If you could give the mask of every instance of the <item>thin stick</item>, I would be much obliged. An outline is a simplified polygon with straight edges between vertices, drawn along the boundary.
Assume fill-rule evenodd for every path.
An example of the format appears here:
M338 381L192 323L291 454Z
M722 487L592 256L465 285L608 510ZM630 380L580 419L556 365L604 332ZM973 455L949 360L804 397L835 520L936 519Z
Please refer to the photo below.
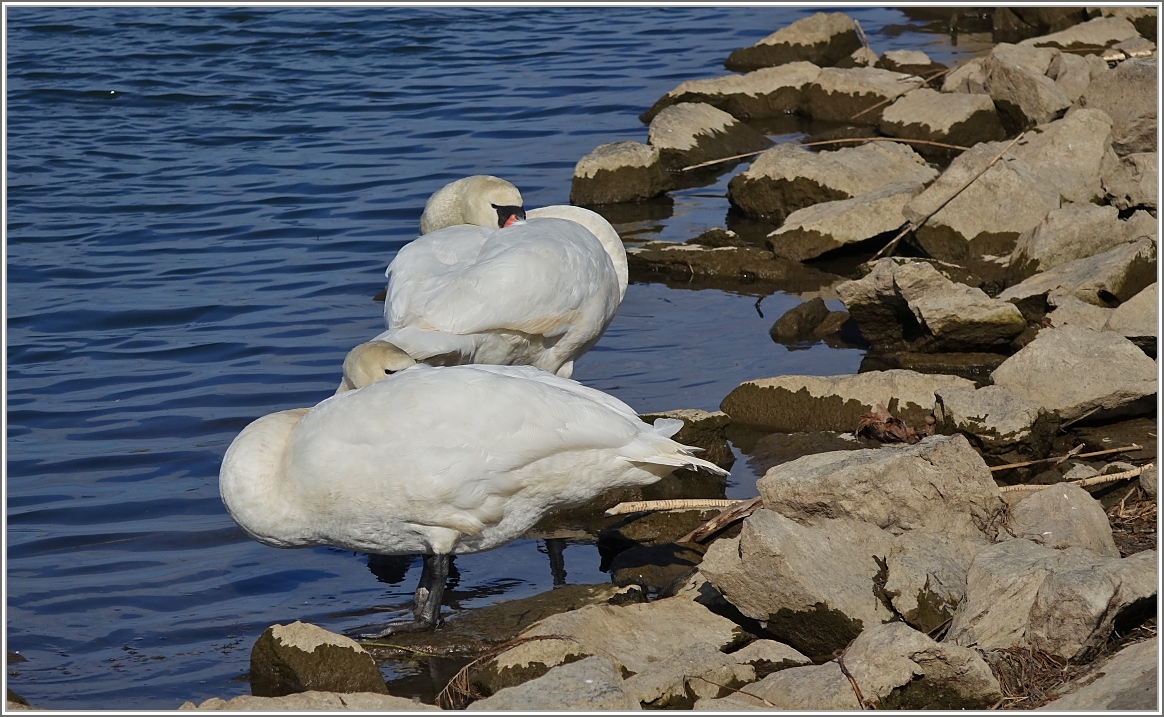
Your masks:
M962 146L924 140L914 140L901 138L883 137L867 137L863 138L847 138L806 143L800 145L807 147L829 144L852 142L887 141L914 144L922 144L963 151L970 149ZM761 150L712 160L681 168L679 171L688 171L730 161L756 156L768 150Z
M981 176L997 162L1018 142L1026 135L1024 130L978 172L955 191L934 209L919 220L909 222L898 235L872 257L869 261L872 262L894 247L902 237L910 231L915 231L930 218L944 207Z
M611 516L637 512L651 512L656 511L722 508L730 507L742 502L742 500L722 499L669 499L665 500L635 501L620 503L605 511L604 515Z
M893 102L907 94L923 87L930 82L952 72L955 68L952 68L935 73L931 76L923 78L919 77L918 80L919 84L913 87L899 95L882 100L862 110L850 117L850 121L855 119L868 112Z
M745 518L757 510L763 507L763 500L759 496L750 500L742 502L725 510L710 520L681 538L676 542L700 542L732 522Z
M836 658L837 664L844 675L849 681L857 699L861 710L863 711L868 709L865 699L855 679L850 673L844 664L843 659L843 653Z
M863 29L858 21L854 20L854 24L863 47L871 52L873 52L868 41Z
M1147 469L1153 467L1155 463L1150 463L1134 469L1112 474L1101 475L1069 482L1043 485L1024 484L999 487L1000 492L1007 492L1023 490L1040 490L1061 485L1068 484L1083 487L1113 482L1139 476Z
M991 472L998 471L1006 469L1023 467L1036 464L1060 461L1064 460L1069 457L1084 458L1142 449L1144 447L1137 444L1131 444L1131 445L1087 453L1069 454L1064 456L1054 457L990 467Z

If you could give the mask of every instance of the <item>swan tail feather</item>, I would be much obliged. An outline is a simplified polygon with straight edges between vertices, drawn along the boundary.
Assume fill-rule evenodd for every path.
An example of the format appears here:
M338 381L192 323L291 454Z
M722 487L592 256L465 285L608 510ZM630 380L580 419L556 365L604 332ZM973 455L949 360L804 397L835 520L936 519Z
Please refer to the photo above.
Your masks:
M658 435L666 438L670 438L676 434L685 425L682 420L670 418L657 418L652 425Z

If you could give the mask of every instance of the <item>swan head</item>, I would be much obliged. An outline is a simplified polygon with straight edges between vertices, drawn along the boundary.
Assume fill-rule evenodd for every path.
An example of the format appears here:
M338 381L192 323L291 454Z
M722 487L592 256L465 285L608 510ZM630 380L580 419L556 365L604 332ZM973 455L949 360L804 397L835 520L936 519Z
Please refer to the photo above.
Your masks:
M516 187L507 181L491 175L475 175L457 180L444 186L430 197L421 216L420 226L421 234L426 234L446 227L463 224L475 225L490 229L498 229L525 218L521 194Z
M404 351L392 344L384 341L372 340L356 346L348 353L343 365L343 377L336 394L364 387L417 363Z

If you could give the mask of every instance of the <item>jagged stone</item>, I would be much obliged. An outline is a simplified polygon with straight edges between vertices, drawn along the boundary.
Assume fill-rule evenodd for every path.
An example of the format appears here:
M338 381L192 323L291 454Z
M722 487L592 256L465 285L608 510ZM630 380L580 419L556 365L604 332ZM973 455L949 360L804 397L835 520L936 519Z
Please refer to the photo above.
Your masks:
M1101 110L1113 118L1112 145L1118 155L1156 151L1157 118L1156 95L1158 69L1156 58L1128 59L1092 82L1078 100L1078 106Z
M1136 210L1124 223L1126 239L1130 242L1142 238L1147 238L1155 242L1157 238L1159 220L1148 212L1143 210Z
M1105 158L1109 154L1111 120L1104 112L1088 109L1079 109L1060 120L1043 125L1028 133L1024 139L1013 148L1014 156L1022 158L1039 174L1043 181L1057 188L1063 201L1081 203L1100 200L1104 195L1101 183L1101 171Z
M807 655L826 655L846 645L865 628L888 620L893 616L874 594L874 581L891 545L891 535L867 523L849 519L820 521L818 526L803 526L771 510L761 509L744 520L739 538L718 540L710 546L699 571L742 614L762 622L770 635Z
M1034 37L1021 41L1020 45L1039 47L1052 47L1064 50L1095 50L1110 47L1122 41L1135 37L1138 33L1134 25L1126 19L1117 17L1099 17L1051 34Z
M890 370L829 377L799 375L757 379L741 383L721 402L721 409L731 417L732 422L784 433L822 431L850 432L856 430L861 415L871 412L878 404L884 405L892 414L912 426L921 427L934 407L934 391L945 386L973 386L973 381L960 377L919 373L905 370Z
M1108 557L1120 558L1120 553L1115 544L1110 524L1102 507L1085 489L1067 483L1048 487L1031 493L1011 508L1007 530L1013 535L1050 548L1080 547Z
M1139 484L1141 488L1150 500L1155 500L1158 494L1157 487L1158 470L1155 466L1144 471L1139 478Z
M773 340L779 343L792 343L804 340L812 336L814 331L829 315L830 311L820 297L815 297L810 300L797 305L785 313L774 323L769 332Z
M897 622L868 627L847 649L844 657L845 667L860 689L864 699L882 709L984 709L996 703L1002 696L999 684L985 661L976 651L962 646L940 643L902 623Z
M848 68L823 68L814 81L808 84L804 91L804 113L817 120L876 126L881 118L884 104L917 87L920 80L908 74L867 67Z
M1157 330L1159 303L1157 284L1153 283L1112 311L1104 327L1108 330L1121 334L1143 349L1151 348L1150 354L1154 356L1157 337Z
M1015 284L1037 273L1071 261L1102 253L1127 241L1124 223L1120 221L1117 208L1110 206L1098 206L1089 203L1079 204L1069 203L1050 211L1039 225L1021 234L1011 255L1007 275L1008 283Z
M1050 296L1071 296L1097 306L1109 306L1130 299L1153 282L1156 275L1157 248L1154 240L1143 239L1121 244L1112 249L1093 256L1067 262L1030 277L1000 293L998 299L1014 303L1028 320L1039 320L1047 312L1047 303Z
M1038 404L1018 396L1003 386L985 386L980 388L966 387L941 388L935 391L936 401L934 412L938 430L943 433L960 433L966 435L983 453L1009 458L1041 458L1048 453L1059 425L1057 416L1042 410ZM1011 456L1011 452L1017 452L1019 456Z
M309 691L348 693L353 692L387 693L385 682L371 655L352 639L330 632L312 624L297 621L288 625L273 625L263 632L252 647L249 676L253 695L261 697L274 697Z
M1006 345L1026 328L1026 322L1019 310L1005 301L990 298L980 289L952 282L926 262L900 263L891 259L881 259L874 263L871 271L864 278L843 283L837 287L838 295L868 342L879 348L898 348L904 346L923 351L969 351Z
M727 70L743 72L799 61L807 61L822 66L832 65L862 46L853 20L842 13L822 13L818 12L780 29L751 46L733 51L725 62Z
M1158 638L1153 637L1147 640L1127 646L1105 660L1095 663L1087 673L1073 680L1070 692L1037 709L1061 712L1096 713L1108 711L1153 711L1159 709L1158 648Z
M914 445L898 445L852 451L836 451L805 456L772 468L756 484L766 508L808 525L819 525L823 519L853 519L868 523L894 535L917 531L992 540L998 532L1005 505L985 463L963 436L931 436Z
M550 711L567 710L641 710L640 703L626 692L622 678L615 663L609 658L594 656L550 669L545 675L520 685L501 689L492 695L469 705L468 711L491 710Z
M975 554L989 544L985 539L948 536L940 534L911 531L896 537L886 563L888 574L884 589L895 610L905 622L917 629L928 633L938 628L949 620L964 597L967 570Z
M926 183L937 177L937 171L929 167L921 156L905 145L891 142L872 142L864 146L814 153L794 144L780 144L760 155L746 171L733 178L729 183L728 194L731 203L749 216L768 218L781 224L794 211L822 202L849 199L898 183Z
M1034 340L991 373L993 383L1039 405L1044 411L1057 411L1064 423L1088 417L1095 421L1153 411L1155 407L1157 366L1155 362L1127 339L1111 331L1097 331L1070 326L1042 330Z
M1091 81L1091 64L1083 57L1070 53L1060 53L1052 63L1047 73L1067 99L1073 103L1077 102L1090 85Z
M754 666L739 661L732 655L725 654L710 646L697 645L685 653L628 678L624 683L625 690L637 702L647 706L651 709L682 709L690 706L694 699L705 697L714 698L731 693L731 688L754 681L757 677Z
M986 90L986 75L983 65L985 58L973 58L951 72L945 77L940 92L949 93L988 94Z
M704 103L729 113L738 119L761 119L801 111L803 104L803 91L819 74L821 68L809 62L794 62L774 67L763 68L741 75L731 75L685 81L662 97L639 118L649 124L658 113L667 107L682 103Z
M985 76L985 89L993 101L1004 125L1011 132L1025 129L1051 121L1060 116L1072 104L1052 78L1027 66L1016 64L997 48L983 62L982 68Z
M1089 304L1069 295L1048 296L1047 302L1050 307L1055 308L1046 315L1046 321L1054 328L1069 325L1086 328L1099 331L1104 329L1113 310Z
M876 63L877 67L888 70L917 76L921 76L946 69L946 66L935 62L924 52L916 50L891 50L884 52Z
M648 144L659 149L660 159L664 166L674 169L711 160L766 149L773 144L766 136L737 120L731 115L710 105L701 103L679 103L666 108L659 112L651 122L648 131Z
M1003 139L1005 135L993 102L988 96L979 94L943 93L926 88L921 88L903 95L882 112L878 127L883 134L893 137L943 143L969 147L978 143ZM926 146L919 146L918 150L925 153Z
M1136 208L1156 209L1158 192L1158 152L1134 153L1118 159L1114 152L1105 156L1102 169L1102 184L1109 202L1121 210Z
M781 710L812 711L837 710L855 711L862 709L848 679L834 660L823 664L792 668L774 673L757 682L748 685L740 692L718 699L701 699L694 704L694 710L699 711Z
M671 185L671 180L660 159L659 149L633 141L627 141L601 145L578 161L574 171L570 196L571 203L581 205L594 205L645 200L663 194Z
M902 208L915 196L923 190L923 184L906 182L894 184L848 199L823 202L797 210L788 216L781 227L768 235L767 244L777 256L800 261L815 258L829 251L865 241L885 233L895 231L903 225Z

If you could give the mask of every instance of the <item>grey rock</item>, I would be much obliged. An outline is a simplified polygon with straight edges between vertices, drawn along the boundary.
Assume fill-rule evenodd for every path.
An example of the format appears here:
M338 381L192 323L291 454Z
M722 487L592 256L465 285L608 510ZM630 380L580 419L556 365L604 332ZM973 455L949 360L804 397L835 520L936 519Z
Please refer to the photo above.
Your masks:
M1045 411L1035 402L1017 395L1003 386L993 385L979 388L969 387L952 387L935 390L936 402L934 412L938 430L943 433L960 433L968 436L974 445L985 453L997 456L1006 456L1013 451L1027 457L1041 457L1047 454L1059 426L1057 415Z
M1157 496L1157 468L1154 466L1141 473L1139 480L1139 485L1144 492L1150 499L1155 500Z
M1006 345L1026 329L1026 322L1020 311L1008 302L990 298L980 289L951 281L926 262L899 262L886 257L873 263L871 271L862 279L845 282L837 287L836 292L867 341L882 349L906 347L920 351L972 351Z
M968 572L965 598L955 614L945 641L986 650L1029 646L1066 659L1085 659L1109 637L1117 617L1155 594L1155 551L1147 551L1125 559L1108 558L1081 548L1054 550L1020 538L999 543L977 552Z
M1013 148L1013 155L1026 161L1040 176L1044 182L1058 189L1063 201L1085 203L1102 199L1104 191L1101 185L1102 167L1109 151L1111 120L1104 112L1088 109L1077 109L1062 119L1042 125L1027 133L1026 137Z
M976 651L962 646L937 643L926 635L900 622L869 627L847 649L844 658L845 666L861 690L862 696L880 709L984 709L996 703L1002 696L999 683L984 660Z
M217 697L208 699L196 705L192 702L186 702L177 709L188 710L288 712L354 711L365 712L406 712L438 710L438 707L407 698L369 692L339 693L313 690L284 696L266 697L245 695L226 700Z
M1005 508L1000 494L983 459L962 436L930 436L913 445L899 445L852 451L835 451L805 456L772 468L756 484L766 508L810 526L827 519L852 519L871 524L893 535L916 531L991 540L997 535Z
M1155 362L1127 339L1111 331L1097 331L1065 325L1061 328L1045 329L1030 343L991 373L993 383L1037 404L1045 411L1056 411L1065 422L1087 417L1098 420L1155 410L1157 366Z
M387 693L386 685L373 658L356 642L348 637L330 632L312 624L297 621L288 625L273 625L263 632L255 642L250 655L250 678L252 693L260 697L273 697L308 691L336 692L340 693L357 692Z
M687 652L630 677L624 683L625 690L635 701L654 709L681 709L690 705L693 698L715 698L731 693L731 687L749 683L756 679L755 669L752 665L737 661L734 655L727 655L709 646L697 645Z
M980 94L944 93L926 88L920 88L903 95L882 112L878 127L887 136L944 143L969 147L980 142L999 140L1006 136L991 97Z
M1127 241L1124 224L1120 221L1117 208L1110 206L1097 206L1089 203L1079 204L1069 203L1050 211L1038 225L1020 235L1011 256L1007 276L1009 283L1014 284L1034 274L1074 260L1099 254Z
M1158 152L1146 152L1129 154L1117 160L1114 153L1105 156L1102 171L1102 184L1110 203L1122 210L1140 207L1155 210L1157 206L1158 184Z
M814 81L808 84L804 92L804 113L818 120L877 126L881 117L883 104L917 87L920 81L908 74L868 67L848 68L823 68Z
M1124 223L1126 236L1128 241L1134 241L1141 238L1149 238L1155 242L1157 239L1159 220L1147 211L1141 210L1136 210Z
M921 427L933 408L935 390L947 386L973 386L973 381L955 376L924 374L906 370L890 370L829 377L795 375L756 379L739 384L721 403L721 409L731 417L732 422L785 433L823 431L851 432L856 430L861 415L882 404L896 417L915 427Z
M1111 48L1114 51L1120 53L1125 57L1120 59L1130 59L1155 58L1157 48L1155 43L1142 37L1137 36L1120 42Z
M1051 47L1067 50L1089 49L1110 47L1122 41L1135 37L1138 33L1134 25L1126 19L1117 17L1099 17L1052 34L1030 38L1022 41L1019 45L1037 47Z
M1062 53L1056 48L1039 48L1027 45L1019 45L1008 43L999 43L992 48L988 56L1009 65L1016 66L1038 75L1046 75L1050 72L1055 60Z
M570 203L581 205L594 205L645 200L663 193L671 186L671 180L661 161L659 149L634 141L626 141L601 145L578 161L575 168L571 188Z
M896 537L886 562L888 575L884 589L894 608L908 624L919 630L928 633L938 628L950 619L965 593L966 577L972 559L978 551L989 544L985 539L956 537L939 534L911 531Z
M553 668L544 675L517 686L504 688L492 695L469 705L468 711L493 710L549 711L562 710L641 710L639 703L624 691L622 678L614 661L604 657L594 656Z
M1068 325L1100 331L1105 328L1113 310L1087 303L1071 295L1048 296L1047 303L1055 309L1045 316L1051 326L1056 328Z
M760 509L744 520L739 538L718 540L711 545L699 570L713 587L745 615L762 622L769 634L807 655L825 655L847 644L868 626L890 620L892 615L874 594L874 580L891 544L891 536L868 523L854 520L824 520L817 526L803 526L771 510Z
M717 280L736 284L760 281L778 283L782 290L794 293L814 291L830 286L839 280L837 276L807 267L799 262L774 256L771 251L754 247L740 246L709 247L693 243L678 243L662 241L627 247L628 270L632 281L649 281L663 275L689 282L695 279Z
M1070 261L1030 277L1000 293L998 298L1015 304L1029 320L1038 320L1046 313L1049 297L1062 296L1073 296L1085 302L1101 307L1130 299L1153 282L1156 276L1157 251L1155 242L1149 239L1140 239L1134 242L1121 244L1112 249L1090 257Z
M1084 57L1070 53L1060 53L1053 62L1047 73L1055 82L1059 89L1070 102L1077 102L1090 85L1091 79L1091 65Z
M1111 312L1104 328L1123 335L1143 349L1151 349L1150 354L1155 355L1159 306L1157 284L1153 283L1123 303Z
M988 94L986 90L986 75L983 66L984 58L972 58L954 70L945 77L941 90L944 93Z
M862 708L856 697L851 684L836 662L831 661L820 665L814 665L781 670L743 688L746 693L742 692L718 699L701 699L694 704L695 711L785 710L840 710L855 711Z
M1003 143L982 143L957 156L942 175L903 209L903 216L916 223L926 220L915 232L916 240L930 257L957 263L969 258L1010 255L1020 234L1037 226L1050 211L1060 206L1060 195L1055 186L1049 185L1029 163L1020 158L997 162L975 179L980 171L1007 146ZM954 194L969 182L965 190Z
M1048 487L1034 492L1012 507L1008 522L1008 529L1011 534L1050 548L1080 547L1108 557L1120 558L1120 554L1113 539L1111 527L1103 508L1085 489L1067 483Z
M1158 10L1154 7L1138 7L1117 6L1100 8L1100 16L1105 17L1121 17L1131 22L1135 27L1138 33L1145 38L1155 42L1157 37Z
M731 75L691 80L682 83L662 97L639 118L649 124L657 114L666 107L681 103L705 103L729 113L739 119L757 119L775 117L801 110L803 105L803 91L808 84L815 80L820 71L819 67L809 62L792 62L787 64L759 69L742 75Z
M675 169L706 161L769 148L773 144L766 136L737 120L731 115L710 105L701 103L679 103L666 108L659 112L651 122L648 131L648 144L659 149L661 162L667 167Z
M888 70L918 76L932 72L946 69L944 65L934 62L926 53L916 50L891 50L884 52L876 63L877 67Z
M725 63L726 69L742 72L799 61L807 61L822 66L832 65L862 46L853 20L841 12L828 13L817 13L797 21L775 32L749 47L738 49L731 53Z
M1011 63L1002 53L994 52L984 60L985 87L1005 126L1011 131L1026 129L1056 119L1070 106L1071 102L1055 82L1043 73L1034 71L1027 66Z
M1123 155L1135 153L1156 151L1157 118L1156 95L1158 68L1156 58L1128 59L1092 82L1078 99L1079 106L1103 111L1113 119L1112 145L1117 154Z
M870 48L863 46L856 50L847 57L836 62L834 66L840 68L863 67L873 67L877 65L879 57Z
M769 332L773 340L779 343L792 343L804 340L812 336L814 331L829 315L830 311L820 297L815 297L810 300L797 305L785 313L774 323Z
M887 142L874 142L863 146L814 153L794 144L780 144L760 155L747 170L732 178L727 189L730 202L749 216L769 218L778 224L795 211L822 202L847 199L871 192L895 183L926 183L937 177L937 171L929 167L921 156L905 145Z
M1037 709L1064 712L1092 713L1112 710L1125 711L1136 710L1149 712L1159 709L1158 639L1154 637L1128 646L1101 662L1095 663L1088 673L1076 679L1069 693Z
M769 673L777 669L811 664L811 660L806 656L788 645L774 640L761 639L753 641L741 649L731 654L732 659L742 664L748 664L758 668L766 669Z
M829 251L868 240L874 237L899 229L905 222L902 213L903 206L924 189L922 183L896 183L849 199L822 202L797 210L788 216L781 227L768 235L767 244L777 256L800 261L815 258Z

